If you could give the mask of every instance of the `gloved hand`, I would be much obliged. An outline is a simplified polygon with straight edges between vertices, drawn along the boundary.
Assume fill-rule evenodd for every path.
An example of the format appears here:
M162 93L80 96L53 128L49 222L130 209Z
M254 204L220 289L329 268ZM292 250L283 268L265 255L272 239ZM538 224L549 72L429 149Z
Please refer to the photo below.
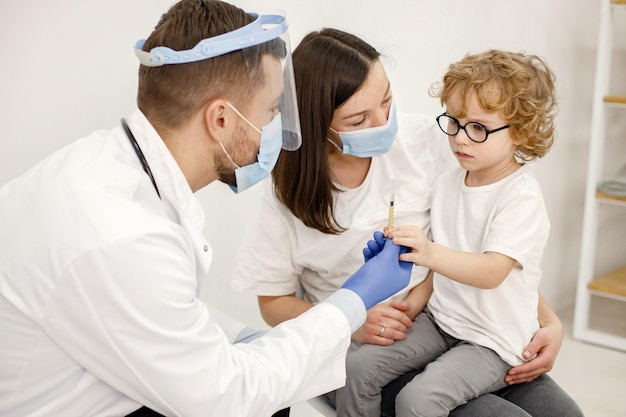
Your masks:
M374 236L374 241L368 242L368 248L364 249L364 254L366 261L364 265L343 284L342 288L350 289L362 299L367 309L391 296L407 286L410 280L413 263L409 262L399 261L399 254L408 252L409 248L393 244L391 239L381 240L382 233ZM368 258L370 252L372 256Z
M377 231L373 234L374 239L367 242L367 246L363 249L363 253L365 262L369 261L371 259L380 252L383 248L386 240L384 236L383 232ZM405 253L409 250L402 251L402 249L400 253Z

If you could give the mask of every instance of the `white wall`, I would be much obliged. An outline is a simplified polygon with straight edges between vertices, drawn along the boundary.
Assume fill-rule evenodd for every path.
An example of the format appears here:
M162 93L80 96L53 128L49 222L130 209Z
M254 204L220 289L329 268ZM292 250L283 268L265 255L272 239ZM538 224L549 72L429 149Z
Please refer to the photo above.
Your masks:
M600 0L511 0L439 1L399 0L382 2L378 0L317 0L313 1L281 0L232 0L244 9L264 7L287 9L293 48L307 32L326 26L349 30L370 42L391 59L388 71L400 110L437 115L441 110L437 101L428 97L427 90L431 83L438 80L449 63L459 59L466 53L491 48L528 51L545 57L557 75L560 104L557 142L551 153L537 164L536 171L543 187L552 223L552 233L543 262L544 278L541 289L551 305L560 308L573 302L577 272L596 42ZM134 108L137 62L130 48L137 39L147 37L163 12L172 4L172 0L35 0L30 2L4 2L0 8L0 127L0 185L16 176L54 150L94 130L111 128ZM235 293L228 284L241 234L257 196L257 188L237 197L223 184L214 184L198 193L206 212L206 234L215 247L215 261L203 292L205 298L252 325L262 326L254 297Z

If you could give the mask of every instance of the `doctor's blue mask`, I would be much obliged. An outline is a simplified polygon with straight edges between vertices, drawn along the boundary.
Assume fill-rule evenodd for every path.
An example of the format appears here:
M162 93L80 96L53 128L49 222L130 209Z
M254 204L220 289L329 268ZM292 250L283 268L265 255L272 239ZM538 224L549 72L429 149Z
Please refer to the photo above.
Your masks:
M392 145L398 131L398 123L395 102L392 101L387 122L385 125L345 132L338 132L331 128L332 131L338 134L343 144L343 149L329 138L326 139L343 153L363 158L382 155L388 151Z
M278 113L272 120L260 130L255 126L236 109L232 104L228 103L229 107L250 126L256 131L261 134L261 138L256 162L241 167L235 163L221 142L219 142L222 149L235 168L236 186L230 186L235 193L239 193L251 187L266 178L274 167L278 159L283 142L283 137L281 117L281 113Z

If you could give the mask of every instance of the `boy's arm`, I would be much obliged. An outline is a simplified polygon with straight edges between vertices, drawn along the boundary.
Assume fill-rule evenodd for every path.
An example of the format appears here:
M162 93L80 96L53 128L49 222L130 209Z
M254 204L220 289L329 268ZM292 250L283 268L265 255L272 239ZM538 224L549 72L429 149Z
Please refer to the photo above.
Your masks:
M433 242L428 239L421 228L414 226L399 226L387 231L388 237L392 237L395 244L411 247L411 252L400 255L400 260L413 262L426 267L448 278L467 285L485 289L497 288L511 271L516 261L508 256L494 252L487 252L480 254L465 252L451 249Z
M487 252L480 254L454 250L430 241L432 254L428 263L424 265L434 271L448 278L464 284L483 289L492 289L498 287L506 278L511 271L516 261L508 256L495 252Z

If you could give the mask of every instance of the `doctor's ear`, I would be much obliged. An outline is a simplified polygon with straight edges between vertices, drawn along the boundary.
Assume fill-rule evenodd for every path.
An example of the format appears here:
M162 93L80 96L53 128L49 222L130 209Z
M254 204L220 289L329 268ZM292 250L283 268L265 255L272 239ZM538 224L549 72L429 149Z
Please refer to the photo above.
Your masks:
M235 127L236 123L233 117L234 115L232 111L229 112L228 101L224 99L214 99L209 101L205 107L203 117L205 126L210 137L217 142L224 142L224 139L230 138Z

